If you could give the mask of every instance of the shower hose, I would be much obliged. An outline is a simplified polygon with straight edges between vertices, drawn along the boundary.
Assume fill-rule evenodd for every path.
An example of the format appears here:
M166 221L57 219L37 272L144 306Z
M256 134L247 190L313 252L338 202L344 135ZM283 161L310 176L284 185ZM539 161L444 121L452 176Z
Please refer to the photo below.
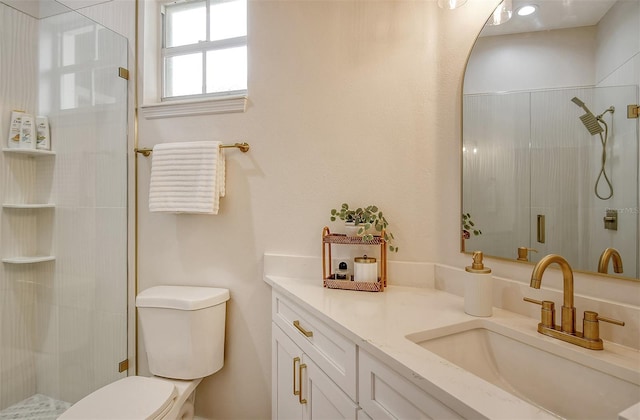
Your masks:
M601 131L599 134L601 141L602 146L601 169L595 183L594 190L595 194L599 199L603 200L607 200L613 196L613 187L611 182L608 177L605 169L606 159L607 159L606 146L608 139L608 126L601 115L596 119L603 124L605 128L604 137ZM609 189L609 195L605 197L599 194L598 189L598 185L603 177Z

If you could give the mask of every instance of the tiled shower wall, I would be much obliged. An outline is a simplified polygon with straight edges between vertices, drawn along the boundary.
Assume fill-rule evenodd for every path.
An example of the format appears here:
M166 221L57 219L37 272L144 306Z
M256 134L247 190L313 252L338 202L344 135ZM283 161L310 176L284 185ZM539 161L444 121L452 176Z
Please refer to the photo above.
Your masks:
M0 267L0 409L5 407L35 393L36 388L35 371L36 366L32 332L35 324L36 296L41 288L36 280L40 275L36 270L26 271L22 267L3 264ZM35 109L37 102L37 45L38 39L37 20L0 4L0 108L0 135L3 141L2 146L6 147L6 138L11 109ZM9 194L15 194L17 180L27 183L35 177L35 166L26 158L20 158L9 168L9 158L3 153L0 157L0 164L3 170L0 185L0 200L5 203ZM13 229L23 230L26 234L35 229L34 215L25 214L20 218L13 216L17 225L13 226L8 223L9 211L3 209L0 230L3 257L19 251L21 245L15 241L9 240L8 236L14 234Z
M2 325L0 336L0 409L37 393L72 403L101 386L125 375L117 370L118 363L126 358L127 223L126 158L126 81L117 77L118 66L126 67L127 44L124 38L74 13L67 13L38 21L0 4L2 61L1 84L7 79L4 60L6 48L18 48L16 42L29 42L28 54L16 54L26 63L14 63L11 89L23 95L29 94L29 100L19 101L20 95L4 95L6 85L0 91L0 132L5 142L10 108L27 109L50 118L54 156L33 158L3 154L1 164L3 179L0 195L1 202L54 203L55 209L19 210L4 209L1 216L2 256L48 254L56 256L55 262L24 265L3 264L0 270Z
M636 277L637 249L634 236L603 229L603 219L606 208L634 208L637 202L634 176L637 166L637 135L634 121L626 119L626 104L637 102L637 86L586 88L466 96L464 102L465 127L464 178L464 211L472 211L474 220L484 233L473 239L473 246L489 254L516 257L517 248L523 246L535 248L539 252L529 257L534 262L549 253L559 253L569 260L576 269L596 271L599 255L608 245L621 251L625 265L625 275ZM595 197L594 189L600 168L602 146L599 135L591 136L578 118L584 112L570 101L574 97L579 97L595 112L600 113L613 104L618 112L604 117L610 127L606 171L614 186L614 197L604 202ZM631 212L620 213L620 232L637 231L636 215ZM537 215L545 215L545 243L536 241ZM603 179L599 185L600 195L608 195Z

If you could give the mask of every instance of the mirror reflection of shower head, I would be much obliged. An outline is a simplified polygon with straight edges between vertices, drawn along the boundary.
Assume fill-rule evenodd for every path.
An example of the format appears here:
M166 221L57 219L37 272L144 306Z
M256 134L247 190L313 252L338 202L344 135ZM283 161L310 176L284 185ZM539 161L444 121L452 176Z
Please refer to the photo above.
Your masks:
M613 114L615 110L614 106L611 106L602 113L596 117L587 107L583 101L576 97L572 97L571 101L584 110L585 114L579 117L591 135L599 134L602 146L601 168L595 183L594 188L595 195L602 200L610 199L613 195L613 186L606 173L605 168L607 157L606 148L608 139L609 129L607 124L603 117L608 111ZM601 195L598 190L598 185L603 177L609 189L609 194L606 196Z
M583 101L576 97L574 97L570 100L573 102L584 110L585 114L579 117L591 135L595 135L603 132L604 130L600 124L599 125L598 119L587 107Z

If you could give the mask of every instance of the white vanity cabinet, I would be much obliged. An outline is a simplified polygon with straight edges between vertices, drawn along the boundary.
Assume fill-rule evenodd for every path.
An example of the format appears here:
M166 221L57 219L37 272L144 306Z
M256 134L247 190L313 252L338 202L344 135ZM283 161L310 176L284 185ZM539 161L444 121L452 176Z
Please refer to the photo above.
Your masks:
M356 373L357 350L355 344L333 330L297 305L274 292L272 306L272 418L278 419L356 419L358 407L355 401L357 380Z
M306 354L276 325L272 322L272 340L273 386L272 418L284 420L303 419L309 420L342 419L350 419L355 420L358 407L317 365L310 357Z
M357 346L353 342L337 332L328 325L295 303L274 292L272 302L272 320L277 325L303 350L338 387L355 402L357 397Z
M291 300L274 291L272 303L272 418L281 420L298 419L407 419L430 418L453 419L462 417L431 395L362 349L353 342Z

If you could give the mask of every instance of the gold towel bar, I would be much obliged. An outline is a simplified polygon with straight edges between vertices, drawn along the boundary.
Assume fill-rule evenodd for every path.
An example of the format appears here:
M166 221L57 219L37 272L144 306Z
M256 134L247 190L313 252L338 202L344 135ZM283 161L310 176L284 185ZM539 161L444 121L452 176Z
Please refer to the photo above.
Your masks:
M232 145L226 145L224 144L219 147L221 148L238 148L244 153L248 152L250 148L250 146L247 142L243 142L241 143L236 143ZM134 152L139 153L146 157L150 156L153 150L152 148L136 148Z

